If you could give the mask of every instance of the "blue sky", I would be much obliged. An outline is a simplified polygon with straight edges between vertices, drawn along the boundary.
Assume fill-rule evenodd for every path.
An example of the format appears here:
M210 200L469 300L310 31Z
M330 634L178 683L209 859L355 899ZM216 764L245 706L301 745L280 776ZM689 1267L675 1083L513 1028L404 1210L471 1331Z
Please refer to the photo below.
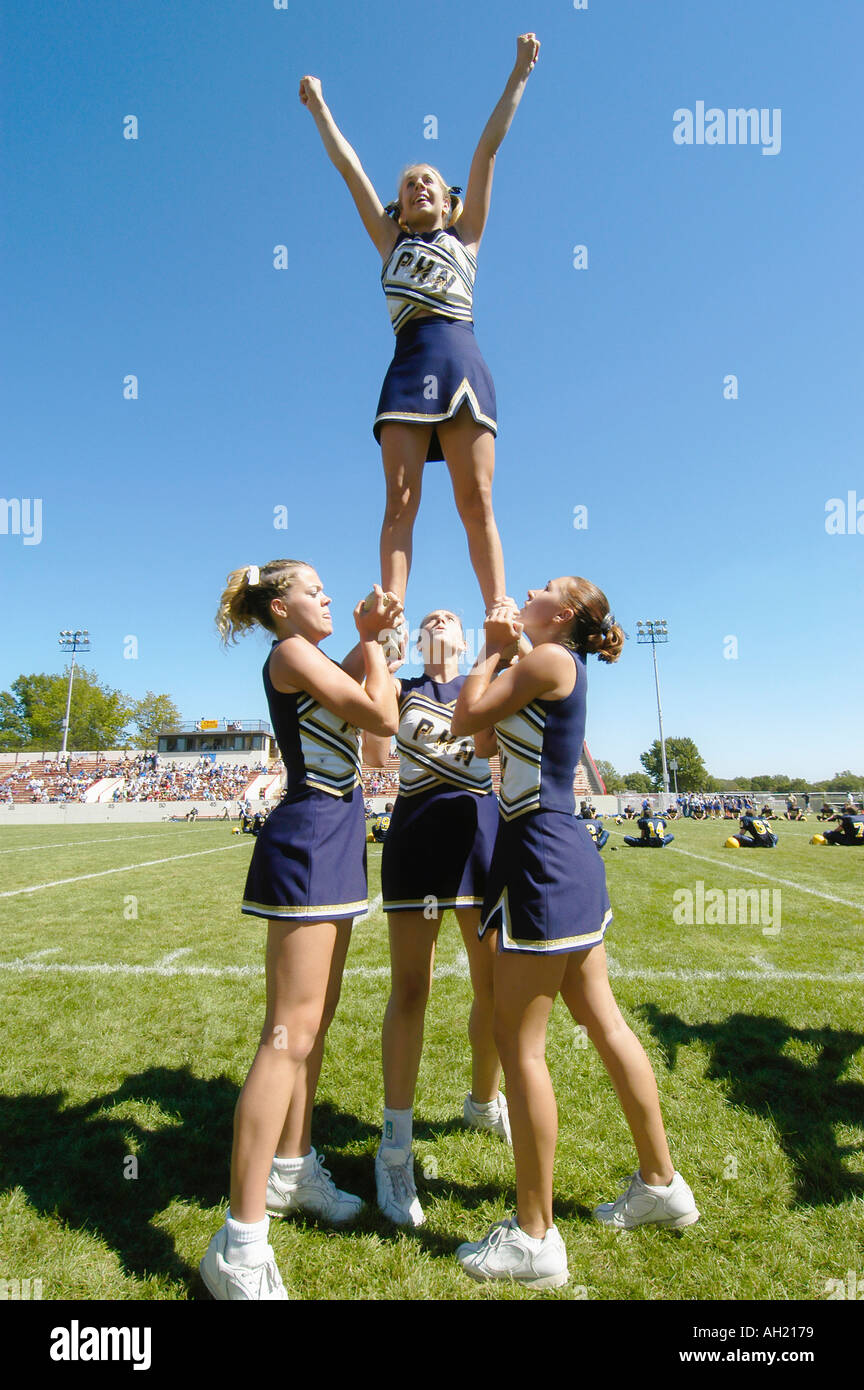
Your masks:
M227 571L283 555L311 560L334 598L333 656L353 645L351 607L376 579L384 481L370 423L393 344L373 247L296 91L302 74L318 75L332 111L386 202L404 163L423 158L464 186L475 142L511 70L518 32L536 30L542 53L499 159L474 301L478 340L495 377L499 407L495 503L513 595L559 574L582 574L603 587L632 642L615 668L591 667L588 738L593 754L629 772L657 733L651 653L634 642L638 618L667 618L671 639L659 655L665 734L692 736L714 775L779 771L814 777L864 765L858 692L864 680L861 608L864 533L827 534L826 503L854 492L862 502L860 70L864 20L856 5L732 1L721 6L590 2L406 5L214 0L76 1L5 8L2 113L4 324L2 496L42 500L42 539L0 533L5 616L0 689L22 672L61 670L57 631L84 626L94 635L88 666L133 696L167 690L187 717L267 717L260 677L265 638L222 653L211 621ZM483 612L443 465L427 465L407 609L415 623L429 607L450 606L476 626ZM779 153L751 144L676 144L674 112L710 107L781 111ZM289 507L289 530L274 530L274 507ZM138 377L138 400L123 399L126 375ZM575 245L588 247L588 269L573 268ZM588 507L588 529L573 529L575 506ZM277 245L288 247L289 269L273 269ZM726 375L738 377L738 399L723 399ZM138 140L122 137L127 115L138 117ZM438 140L423 139L428 114L438 117Z

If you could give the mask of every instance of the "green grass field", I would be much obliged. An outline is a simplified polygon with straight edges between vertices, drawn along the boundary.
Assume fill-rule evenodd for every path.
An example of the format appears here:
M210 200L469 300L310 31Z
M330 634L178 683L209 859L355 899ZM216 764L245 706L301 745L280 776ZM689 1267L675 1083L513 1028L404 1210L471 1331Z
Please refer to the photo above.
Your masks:
M621 1236L596 1226L590 1212L637 1166L628 1132L599 1061L558 1001L550 1027L548 1057L559 1101L561 1129L556 1171L556 1218L569 1251L571 1285L552 1294L474 1285L461 1273L451 1252L513 1209L515 1194L510 1153L495 1137L463 1130L459 1118L470 1075L465 1027L471 998L459 932L449 914L442 928L415 1113L418 1184L428 1224L417 1233L397 1232L376 1213L373 1168L381 1105L380 1028L389 982L386 923L379 909L357 924L319 1088L314 1139L339 1185L365 1196L367 1212L352 1231L336 1233L312 1222L271 1222L271 1238L290 1296L315 1299L821 1300L851 1270L864 1282L864 964L864 852L809 845L813 822L779 825L776 851L727 851L725 822L674 823L675 844L660 853L626 849L617 827L604 852L615 919L607 939L616 997L653 1059L674 1160L694 1189L703 1219L680 1234L648 1228ZM231 836L225 824L9 828L0 835L0 981L5 1037L0 1088L0 1278L42 1279L43 1299L181 1300L201 1297L196 1266L225 1211L233 1106L255 1049L263 1012L263 924L238 913L252 837ZM727 922L682 922L682 889L695 893L721 889ZM728 923L729 889L767 890L749 904L771 909L771 920ZM370 899L379 894L380 847L370 847Z

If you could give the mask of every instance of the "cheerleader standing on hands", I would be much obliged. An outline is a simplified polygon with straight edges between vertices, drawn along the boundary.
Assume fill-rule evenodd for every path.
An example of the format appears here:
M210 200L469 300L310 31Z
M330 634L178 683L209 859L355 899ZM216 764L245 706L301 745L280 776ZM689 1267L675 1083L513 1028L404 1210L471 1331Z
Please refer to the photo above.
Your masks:
M501 1065L493 1035L492 983L495 954L494 937L478 940L478 928L498 818L488 761L476 755L474 738L451 738L450 719L465 676L459 673L459 659L466 646L460 618L443 608L429 613L421 622L419 646L425 663L422 676L394 682L401 715L396 743L400 756L400 786L382 855L382 893L388 918L391 962L391 991L384 1019L382 1045L385 1100L383 1133L375 1164L378 1205L395 1224L420 1226L424 1220L414 1181L412 1147L414 1098L422 1051L425 1013L431 986L437 938L445 909L455 912L466 948L474 996L468 1026L472 1055L472 1085L463 1107L463 1118L470 1127L491 1130L507 1143L511 1142L506 1100L499 1092ZM367 761L383 765L389 752L389 741L365 739Z
M473 336L472 307L477 252L488 215L496 154L513 119L541 46L533 33L518 37L516 62L503 93L484 130L472 160L464 207L436 169L426 164L410 165L400 177L397 202L385 210L355 152L337 127L323 99L320 80L307 75L300 83L300 99L313 116L329 157L345 179L365 227L383 260L382 282L397 339L396 353L384 381L373 430L381 446L386 485L386 509L380 538L382 585L404 601L411 563L413 526L419 506L424 462L445 459L450 473L457 507L466 530L471 560L488 610L504 601L506 591L503 555L492 507L496 413L494 385Z
M460 692L452 723L454 737L494 727L501 755L500 819L483 912L483 931L497 930L498 948L494 976L494 1030L507 1081L517 1185L517 1217L494 1226L483 1241L460 1245L456 1258L473 1279L513 1279L538 1288L561 1286L569 1279L566 1251L553 1219L553 1170L557 1133L557 1105L545 1058L547 1021L559 992L577 1024L584 1026L613 1082L633 1137L640 1165L623 1197L595 1209L595 1218L613 1227L628 1228L648 1222L679 1228L699 1220L692 1192L671 1161L660 1110L656 1082L644 1049L621 1015L609 985L603 937L611 917L604 867L584 823L575 817L573 778L583 745L586 719L586 658L590 651L606 662L617 661L625 638L610 614L605 595L584 579L560 578L529 594L516 622L504 607L486 621L486 647ZM533 645L531 653L493 679L502 661L512 655L523 628Z
M401 603L376 588L373 600L359 603L354 612L360 643L340 667L317 648L331 633L330 602L314 569L301 562L277 559L260 570L254 566L230 574L216 620L225 643L258 624L276 636L263 673L268 705L287 776L286 794L261 829L249 867L242 912L267 919L266 1014L259 1047L236 1107L229 1212L201 1262L201 1276L214 1298L225 1300L284 1300L287 1296L267 1237L268 1215L303 1210L342 1226L363 1208L360 1199L338 1190L311 1145L311 1115L327 1030L337 1004L353 918L367 907L365 820L357 728L385 737L396 732L398 713L393 682L377 637L401 615Z

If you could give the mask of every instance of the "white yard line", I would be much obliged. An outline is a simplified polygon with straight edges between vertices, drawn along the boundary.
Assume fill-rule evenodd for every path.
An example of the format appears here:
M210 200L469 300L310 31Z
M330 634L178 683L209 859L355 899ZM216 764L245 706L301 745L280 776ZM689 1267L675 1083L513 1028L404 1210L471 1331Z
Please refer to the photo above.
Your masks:
M115 963L71 964L38 961L30 957L0 962L0 970L18 974L110 975L131 976L238 978L254 978L264 976L263 965L213 966L172 963L178 957L176 951L150 965ZM777 969L767 965L764 969L732 970L627 968L609 960L609 977L632 981L718 982L739 981L757 982L768 985L791 981L805 983L830 983L844 985L864 984L864 972L814 972ZM346 967L345 978L375 979L390 977L389 964L377 967L364 966ZM467 960L461 959L454 963L435 967L435 978L469 979Z
M664 971L649 968L635 969L620 966L609 970L610 975L624 980L697 982L704 981L747 981L771 984L785 981L846 984L853 985L864 983L864 972L840 973L824 973L775 969L769 966L760 970L728 970L684 969Z
M781 878L757 871L747 864L733 863L727 860L718 860L683 849L676 846L672 846L673 851L709 863L762 878L774 883L789 887L820 898L864 912L864 904L851 901L813 888L796 881Z
M864 904L845 899L802 884L796 881L783 879L751 868L749 860L745 863L733 862L729 859L719 860L684 849L674 845L666 847L673 853L677 853L727 869L766 879L770 882L793 888L838 904L850 907L860 912L864 912ZM623 838L623 832L615 830L612 834L619 838Z
M158 966L165 966L169 965L179 958L192 954L193 948L189 947L185 948L178 948L168 953L155 964Z
M171 856L153 861L146 861L139 863L43 883L0 893L0 898L6 898L23 894L31 893L45 889L114 874L178 861L194 857L216 853L237 848L241 841L212 849Z
M46 845L24 846L13 849L0 850L0 854L7 854L52 849L61 849L120 841L128 841L133 840L140 841L158 838L175 837L186 832L181 830L177 830L170 832L163 832L138 836L127 835L74 842L60 842Z

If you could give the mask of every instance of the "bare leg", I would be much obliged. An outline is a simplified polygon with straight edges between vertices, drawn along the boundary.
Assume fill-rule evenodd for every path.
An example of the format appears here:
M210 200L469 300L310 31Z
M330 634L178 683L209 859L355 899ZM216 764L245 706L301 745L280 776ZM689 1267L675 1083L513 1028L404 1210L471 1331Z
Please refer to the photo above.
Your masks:
M475 1103L482 1104L494 1100L498 1093L501 1074L501 1064L494 1037L493 988L494 966L497 950L495 932L487 932L481 940L477 935L481 914L479 909L457 909L455 913L459 924L468 958L473 994L468 1030L472 1053L472 1078L471 1097Z
M547 1022L567 964L564 956L531 956L504 952L496 956L494 979L495 1036L506 1076L517 1187L517 1220L527 1234L542 1239L554 1222L552 1207L553 1173L558 1124L556 1100L545 1057Z
M503 552L492 508L492 486L495 460L494 437L489 430L475 422L466 405L453 418L438 425L438 433L451 477L457 509L465 527L471 560L487 610L507 596Z
M385 513L381 531L380 550L382 586L385 591L394 592L404 602L411 565L413 528L420 502L423 470L433 427L392 422L382 425L380 436L386 487Z
M326 1035L333 1018L340 994L344 964L350 942L352 921L341 921L337 924L337 936L332 959L321 1025L314 1046L305 1063L298 1071L286 1119L276 1150L276 1155L284 1159L305 1157L311 1150L311 1118L323 1057Z
M634 1140L643 1181L651 1185L668 1185L675 1174L667 1144L654 1074L643 1047L622 1016L612 993L608 978L605 948L602 944L586 951L570 953L561 993L575 1021L585 1027L604 1064L617 1093Z
M422 1052L425 1012L430 991L436 944L440 920L426 920L422 912L388 913L391 961L391 992L385 1013L382 1034L382 1052L385 1104L388 1109L405 1110L412 1108Z
M288 924L269 920L266 957L267 1009L259 1047L236 1106L232 1157L230 1208L235 1221L254 1223L264 1220L267 1179L299 1072L313 1051L321 1029L337 931L336 923Z

